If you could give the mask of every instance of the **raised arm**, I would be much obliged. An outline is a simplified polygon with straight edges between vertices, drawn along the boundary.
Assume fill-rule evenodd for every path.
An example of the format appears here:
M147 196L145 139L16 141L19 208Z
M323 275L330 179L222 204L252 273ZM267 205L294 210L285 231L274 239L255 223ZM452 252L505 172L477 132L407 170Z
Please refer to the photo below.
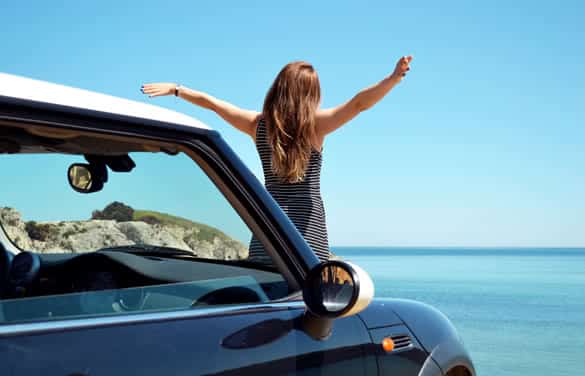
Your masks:
M237 129L249 135L254 139L257 120L260 113L255 111L242 109L230 103L214 97L206 93L194 90L172 83L152 83L150 84L144 84L141 88L142 92L152 98L153 97L168 95L174 95L176 90L177 96L194 104L213 111L226 121Z
M397 63L393 73L378 83L362 90L349 101L334 108L325 109L317 111L317 127L319 135L323 137L341 127L362 112L370 108L382 99L394 86L398 84L410 69L409 65L412 60L412 56L403 56Z

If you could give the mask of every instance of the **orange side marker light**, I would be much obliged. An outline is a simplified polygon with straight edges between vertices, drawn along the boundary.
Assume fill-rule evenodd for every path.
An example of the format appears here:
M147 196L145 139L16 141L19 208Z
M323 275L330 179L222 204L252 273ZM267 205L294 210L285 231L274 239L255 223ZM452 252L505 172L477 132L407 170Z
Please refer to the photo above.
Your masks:
M390 338L388 337L383 339L382 344L383 349L387 352L392 352L394 348L394 341Z

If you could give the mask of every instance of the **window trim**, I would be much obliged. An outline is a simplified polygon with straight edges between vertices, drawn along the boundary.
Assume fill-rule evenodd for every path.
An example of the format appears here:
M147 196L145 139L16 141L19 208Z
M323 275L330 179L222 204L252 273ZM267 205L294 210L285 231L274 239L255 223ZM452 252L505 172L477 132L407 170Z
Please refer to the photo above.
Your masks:
M284 251L289 257L288 263L283 257L282 252L278 252L277 248L284 249L288 248L285 241L281 236L276 236L277 232L271 222L254 199L244 187L242 187L238 179L219 157L217 153L200 140L187 143L190 147L183 151L196 162L208 176L244 221L251 231L264 246L266 251L272 258L276 268L285 278L290 287L294 290L300 290L305 275L295 276L291 269L300 267L294 262L294 258L290 256L290 252ZM197 157L208 157L216 165L217 170L204 159L197 160ZM191 155L193 149L197 149L201 154ZM251 212L255 213L260 218L256 218ZM224 178L217 172L224 173ZM233 188L228 187L230 182Z
M0 324L0 338L4 338L24 335L43 334L60 331L98 328L123 325L194 319L206 317L227 316L279 311L300 310L306 310L305 303L301 300L269 303L256 303L233 305L220 305L216 307L179 310L172 310L148 313L141 313L83 318L77 318L49 321L41 321L26 323Z

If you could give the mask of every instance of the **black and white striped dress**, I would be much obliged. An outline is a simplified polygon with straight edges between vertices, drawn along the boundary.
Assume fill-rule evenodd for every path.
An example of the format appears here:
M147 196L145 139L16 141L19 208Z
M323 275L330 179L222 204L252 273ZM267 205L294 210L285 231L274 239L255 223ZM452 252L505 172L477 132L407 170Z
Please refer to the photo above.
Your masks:
M258 124L256 132L256 147L261 160L265 179L265 186L268 191L288 216L321 261L329 259L330 254L326 224L325 213L320 191L320 175L322 163L322 154L316 150L312 151L305 174L304 181L297 183L284 183L272 172L271 163L271 147L269 143L265 121L261 119ZM271 262L262 245L256 238L252 237L249 250L249 259L261 262Z

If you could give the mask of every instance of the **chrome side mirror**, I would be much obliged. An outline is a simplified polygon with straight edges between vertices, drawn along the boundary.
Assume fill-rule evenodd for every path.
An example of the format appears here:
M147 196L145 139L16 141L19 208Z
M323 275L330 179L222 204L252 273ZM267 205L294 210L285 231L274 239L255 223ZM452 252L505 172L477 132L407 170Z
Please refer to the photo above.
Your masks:
M372 300L374 293L374 286L369 274L356 265L341 260L331 260L318 265L308 274L303 291L303 298L310 312L317 317L324 318L336 318L354 315L365 309Z

